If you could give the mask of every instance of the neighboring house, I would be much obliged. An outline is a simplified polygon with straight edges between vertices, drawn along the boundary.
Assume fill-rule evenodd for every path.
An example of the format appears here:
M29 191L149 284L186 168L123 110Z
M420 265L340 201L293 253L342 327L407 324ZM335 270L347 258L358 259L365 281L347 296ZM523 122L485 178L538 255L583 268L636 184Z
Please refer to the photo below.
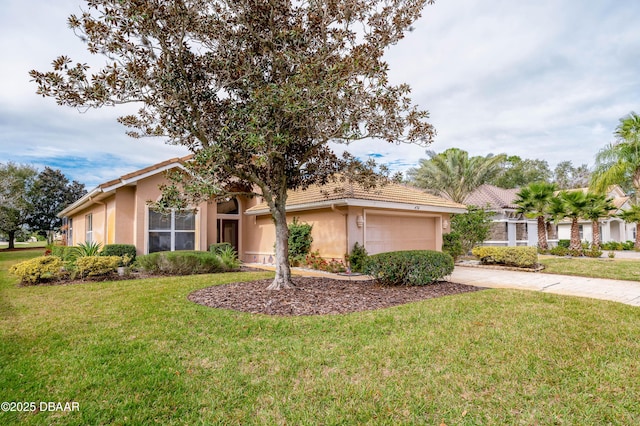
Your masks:
M510 189L505 189L486 184L481 186L465 199L465 204L478 206L486 208L494 213L494 218L491 226L489 239L482 244L488 245L503 246L515 246L520 245L537 246L537 219L530 219L521 214L517 214L517 206L513 203L520 188ZM611 217L600 219L601 237L601 242L623 242L629 240L635 240L636 224L627 224L615 215L630 207L629 199L619 186L615 185L610 188L607 195L613 199L613 203L617 208ZM556 245L559 239L570 240L570 220L564 220L556 224L548 221L546 226L548 243L552 246ZM585 220L579 220L580 240L592 242L592 232L591 221ZM589 188L578 189L586 192Z
M265 262L274 255L275 227L267 207L260 198L239 197L220 202L203 202L187 213L175 211L168 215L163 215L151 209L147 202L158 200L161 195L159 185L165 181L165 171L181 166L189 157L170 160L145 168L100 185L58 214L66 222L68 244L73 245L89 241L105 244L134 244L139 254L168 250L207 250L210 244L227 241L236 248L242 261ZM357 242L364 246L370 254L395 250L424 249L442 250L442 233L449 232L449 214L466 212L466 206L398 184L389 184L368 192L356 185L334 183L320 187L314 186L304 191L290 191L287 205L288 220L298 217L300 221L312 224L313 250L319 250L321 256L328 258L343 258Z
M517 213L518 206L513 203L519 189L504 189L492 185L484 184L479 187L465 199L465 204L485 208L494 213L493 221L491 225L489 239L482 244L497 246L537 246L538 241L537 234L537 220L527 218L522 214ZM547 230L548 240L552 243L557 241L556 227L552 224L547 224Z
M621 219L615 216L621 212L631 208L630 199L618 185L613 185L608 189L607 196L611 199L616 209L610 217L600 219L600 230L601 242L624 242L630 240L635 242L635 236L636 228L635 224L627 224ZM591 221L580 219L579 224L580 240L591 242L593 233ZM558 223L558 235L559 239L570 240L570 234L571 222L568 220L564 220ZM580 191L587 192L589 188L580 188L575 191Z

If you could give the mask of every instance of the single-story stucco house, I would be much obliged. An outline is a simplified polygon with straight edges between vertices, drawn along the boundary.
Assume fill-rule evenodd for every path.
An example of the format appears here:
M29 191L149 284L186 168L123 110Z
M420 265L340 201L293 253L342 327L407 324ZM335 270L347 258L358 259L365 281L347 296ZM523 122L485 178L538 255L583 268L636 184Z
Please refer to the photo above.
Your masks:
M537 232L537 220L528 218L517 212L518 206L513 203L520 188L506 189L487 184L483 184L471 193L465 200L465 204L485 208L494 213L488 240L484 241L483 245L502 246L537 246L538 241ZM557 243L557 227L552 223L547 223L547 237L551 244Z
M103 244L134 244L139 254L170 250L207 250L211 243L227 242L235 246L241 260L248 262L266 262L274 254L275 228L266 204L259 198L238 197L221 202L204 202L195 207L195 212L173 212L166 216L150 209L148 202L158 200L161 195L159 185L166 181L165 172L183 165L190 157L172 159L134 172L100 185L58 214L66 222L67 244L74 245L89 241ZM442 250L442 234L448 232L450 214L466 212L466 206L394 182L369 192L356 185L334 183L321 187L317 186L289 193L287 207L289 222L295 217L301 222L312 224L313 250L319 250L321 257L341 259L350 251L356 242L364 246L370 254L398 250L423 249Z
M537 231L537 220L528 218L521 214L517 213L518 206L514 204L519 188L509 189L500 188L492 185L484 184L479 187L465 199L465 204L486 208L495 214L491 225L489 238L482 244L500 246L537 246L538 242ZM631 207L629 198L617 184L609 188L607 195L612 201L616 208L610 217L600 219L600 228L601 242L623 242L635 239L636 224L626 224L615 215ZM560 239L569 240L571 222L566 219L555 224L549 220L546 225L547 239L550 245L554 247ZM582 241L592 242L592 232L591 221L585 220L579 220L580 237ZM580 188L574 190L587 192L588 188Z
M623 211L631 208L630 199L618 185L612 185L607 192L607 197L612 199L612 203L617 210L611 212L611 216L599 219L601 242L616 242L635 241L636 224L627 224L623 220L616 216ZM581 240L591 242L593 237L592 224L590 220L579 219L579 231ZM558 223L558 239L570 239L571 222L568 220L564 220ZM587 192L589 188L579 188L574 191L580 191Z

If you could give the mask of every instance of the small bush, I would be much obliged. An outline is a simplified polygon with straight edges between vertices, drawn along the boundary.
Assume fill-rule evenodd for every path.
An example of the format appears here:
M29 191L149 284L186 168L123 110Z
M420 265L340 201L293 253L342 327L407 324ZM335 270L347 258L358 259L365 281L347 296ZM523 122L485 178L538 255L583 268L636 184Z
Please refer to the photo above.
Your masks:
M218 251L217 255L218 255L225 271L237 271L241 264L240 260L239 260L236 252L233 247L229 245Z
M154 273L174 275L188 275L193 274L222 272L226 270L219 256L213 253L201 251L176 251L172 252L157 252L142 256L138 256L136 263L137 267L148 272Z
M583 251L580 249L569 249L569 255L573 257L579 257L583 255Z
M549 254L557 256L567 256L569 253L569 249L558 245L559 246L554 247L549 250Z
M634 250L635 248L635 242L633 241L627 241L623 243L622 244L622 249L625 250Z
M122 257L118 256L101 256L84 256L80 257L76 260L75 269L77 273L81 278L103 276L109 275L116 272L118 267L122 262Z
M109 244L104 246L103 250L100 253L101 256L118 256L124 258L126 255L129 260L127 264L122 264L118 266L126 266L130 263L134 262L136 258L136 249L135 245L125 244Z
M592 249L584 251L584 255L588 257L597 258L601 257L602 253L603 253L602 250L596 249L597 248L592 248Z
M73 262L77 256L77 248L72 246L52 245L48 247L51 251L51 254L60 258L64 262Z
M558 246L560 247L567 248L567 250L570 246L570 240L564 239L560 239L558 242Z
M102 245L100 242L86 242L78 244L76 248L78 257L91 256L98 256L100 252Z
M63 263L62 259L56 256L41 256L18 263L12 266L9 271L12 274L20 278L21 282L25 284L36 284L59 279L62 275L62 271Z
M452 257L446 253L428 250L414 250L412 251L400 251L376 254L368 257L364 270L366 274L373 276L377 282L383 285L427 285L440 280L452 273L454 268L454 262Z
M347 260L349 263L351 272L362 273L368 256L366 249L357 242L356 242L353 247L350 255L348 255Z
M443 242L442 251L447 253L452 256L454 260L456 260L465 253L463 248L460 234L457 232L451 232L443 235Z
M516 267L531 268L535 267L538 262L538 255L536 247L501 247L481 246L473 249L472 251L473 255L480 259L481 263L486 264L497 264Z
M297 219L294 216L292 223L288 225L289 234L288 243L289 257L294 258L307 255L310 251L313 240L311 234L313 226L306 223L299 223Z
M233 251L233 245L227 242L223 242L225 243L219 243L211 244L209 247L209 252L220 255L219 254L228 249L232 249Z

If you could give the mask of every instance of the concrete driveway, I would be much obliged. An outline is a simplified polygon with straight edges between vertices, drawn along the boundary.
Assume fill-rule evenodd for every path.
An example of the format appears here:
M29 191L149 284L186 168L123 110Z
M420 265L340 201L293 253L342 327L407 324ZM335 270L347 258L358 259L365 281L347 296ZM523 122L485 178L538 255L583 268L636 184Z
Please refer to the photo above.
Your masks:
M449 281L488 288L506 288L539 291L564 295L586 297L614 301L635 306L640 306L640 282L606 279L580 277L529 272L510 271L461 266L457 265Z

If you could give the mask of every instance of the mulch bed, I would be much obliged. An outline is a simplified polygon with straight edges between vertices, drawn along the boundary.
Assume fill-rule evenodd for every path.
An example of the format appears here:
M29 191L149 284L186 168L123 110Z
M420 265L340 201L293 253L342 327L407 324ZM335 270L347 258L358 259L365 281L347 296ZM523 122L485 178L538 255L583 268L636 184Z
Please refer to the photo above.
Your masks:
M424 286L381 286L372 281L348 281L325 278L299 277L294 279L297 288L274 291L266 288L272 283L271 279L230 284L210 287L193 292L188 296L189 300L202 305L257 314L292 316L340 314L385 308L422 300L480 290L482 288L449 282L440 282Z

